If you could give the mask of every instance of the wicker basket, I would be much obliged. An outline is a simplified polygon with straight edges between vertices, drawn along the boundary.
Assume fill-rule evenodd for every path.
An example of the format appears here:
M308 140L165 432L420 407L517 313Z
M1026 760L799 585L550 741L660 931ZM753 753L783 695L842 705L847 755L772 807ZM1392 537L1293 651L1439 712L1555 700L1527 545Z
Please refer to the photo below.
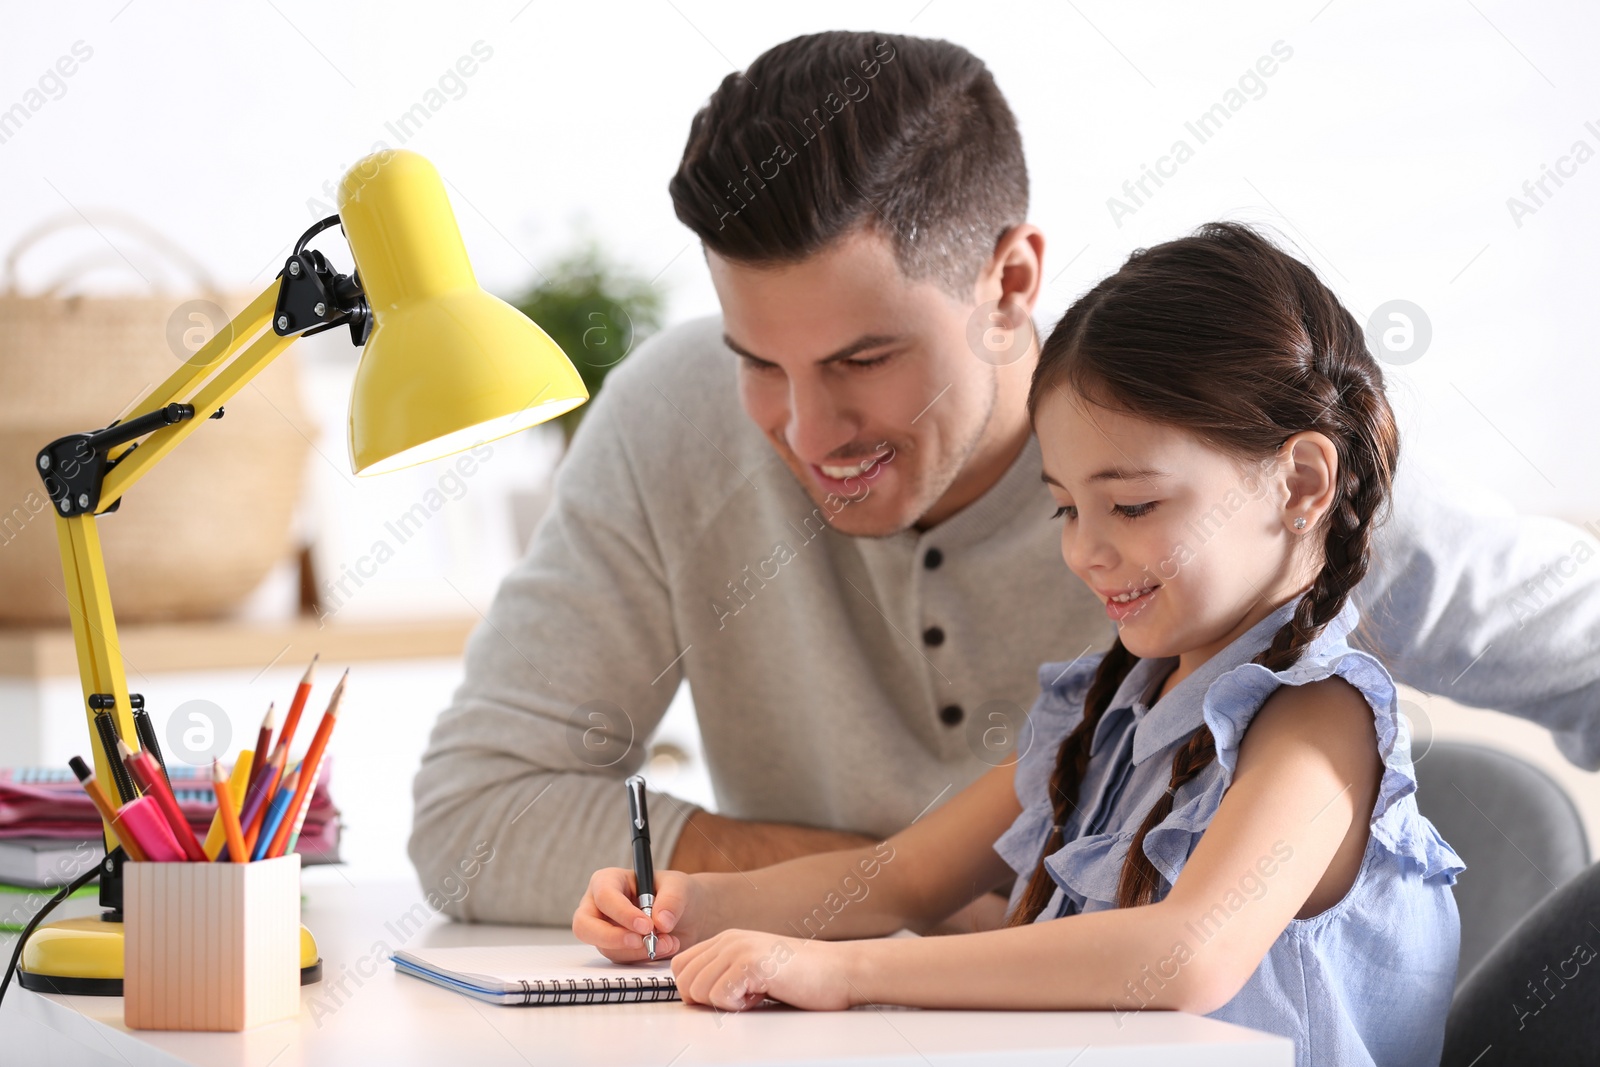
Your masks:
M247 304L249 297L209 294L202 298L17 295L15 265L22 251L62 225L50 222L24 237L6 260L5 292L0 293L0 624L62 622L69 620L54 515L34 465L38 450L56 437L106 426L175 370L202 338L220 326L215 309L231 317ZM217 617L239 604L290 549L290 524L301 491L306 455L314 429L300 407L292 351L281 356L225 406L225 417L202 426L129 491L118 511L98 518L111 593L119 622ZM187 264L160 236L143 232L140 239Z

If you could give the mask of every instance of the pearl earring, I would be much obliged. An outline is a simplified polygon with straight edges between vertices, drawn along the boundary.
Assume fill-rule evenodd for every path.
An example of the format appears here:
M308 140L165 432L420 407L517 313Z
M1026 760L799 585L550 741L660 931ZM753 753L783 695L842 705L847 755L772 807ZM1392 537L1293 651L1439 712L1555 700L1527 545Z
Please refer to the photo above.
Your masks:
M1303 517L1296 517L1293 522L1293 525L1296 530L1302 530L1305 528L1307 520Z

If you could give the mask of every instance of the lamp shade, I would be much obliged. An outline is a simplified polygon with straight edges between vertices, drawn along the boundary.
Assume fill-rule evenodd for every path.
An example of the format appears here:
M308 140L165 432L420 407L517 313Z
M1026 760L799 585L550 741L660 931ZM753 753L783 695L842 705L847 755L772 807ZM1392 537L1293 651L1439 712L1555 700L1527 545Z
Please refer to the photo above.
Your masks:
M425 158L407 150L384 150L358 161L339 183L338 211L374 321L358 365L349 410L349 445L352 468L357 475L381 473L439 458L554 418L589 399L580 376L560 347L524 314L478 287L439 173Z

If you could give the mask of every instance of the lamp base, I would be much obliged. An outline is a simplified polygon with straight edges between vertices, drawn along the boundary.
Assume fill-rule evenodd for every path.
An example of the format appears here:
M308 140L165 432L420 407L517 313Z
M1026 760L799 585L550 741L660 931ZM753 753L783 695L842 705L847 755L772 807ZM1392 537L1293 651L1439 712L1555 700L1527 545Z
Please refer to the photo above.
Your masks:
M94 917L80 917L41 925L30 937L24 949L17 976L20 987L36 992L68 995L123 996L124 932L121 922ZM322 963L313 934L302 925L300 929L300 973L302 986L321 981Z

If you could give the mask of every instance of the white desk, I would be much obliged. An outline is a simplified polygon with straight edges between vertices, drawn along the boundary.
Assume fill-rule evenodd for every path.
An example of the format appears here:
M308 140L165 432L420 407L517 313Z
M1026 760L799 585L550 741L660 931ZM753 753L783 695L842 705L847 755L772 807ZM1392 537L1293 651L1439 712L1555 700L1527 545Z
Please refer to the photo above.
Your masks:
M1111 1013L957 1012L862 1008L840 1013L809 1013L775 1006L732 1015L676 1003L515 1008L484 1004L395 972L388 951L404 946L571 942L569 930L461 925L432 916L417 886L381 883L351 887L337 870L313 869L306 874L305 924L317 935L326 966L323 983L303 989L300 1019L231 1034L131 1031L123 1026L121 998L43 996L13 987L0 1012L0 1062L25 1064L112 1064L139 1067L198 1065L270 1067L453 1064L474 1067L574 1064L673 1067L713 1064L842 1064L911 1067L1008 1064L1097 1067L1105 1065L1291 1067L1294 1055L1290 1041L1197 1016L1153 1011L1120 1018Z

